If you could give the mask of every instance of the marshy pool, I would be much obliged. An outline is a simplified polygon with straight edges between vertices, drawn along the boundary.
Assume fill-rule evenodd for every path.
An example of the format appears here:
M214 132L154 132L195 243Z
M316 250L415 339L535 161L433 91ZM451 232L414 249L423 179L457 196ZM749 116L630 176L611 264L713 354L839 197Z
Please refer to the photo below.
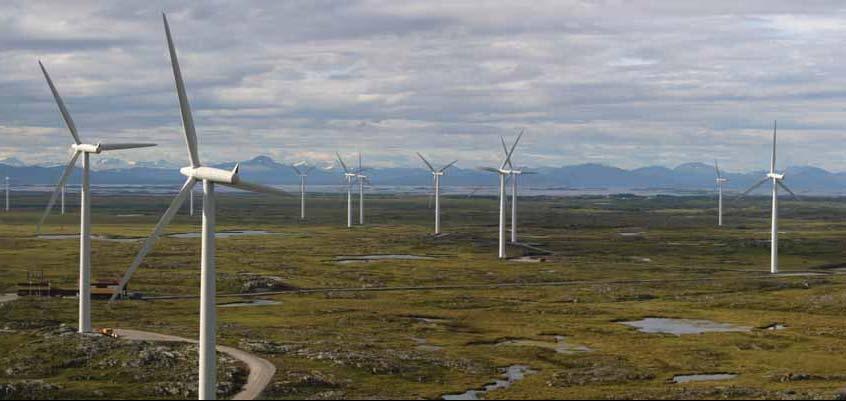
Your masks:
M677 335L692 334L699 334L709 332L747 332L752 331L750 327L715 322L707 320L687 319L657 318L647 318L637 321L628 321L619 323L636 328L641 332L648 333L664 333Z
M361 263L367 263L372 261L393 260L411 261L428 260L435 260L435 257L427 256L404 254L379 254L375 255L363 255L341 256L335 256L335 262L340 264Z
M474 389L459 394L443 395L442 400L480 400L480 397L489 392L510 387L516 382L524 379L526 375L534 373L528 366L522 365L513 365L504 369L501 379L496 379L493 383L485 385L482 389L478 390Z
M241 302L234 302L230 303L218 304L217 307L243 307L258 306L277 305L282 303L274 300L257 299L253 300Z
M701 374L681 375L677 375L672 378L672 381L677 384L692 382L709 381L729 380L737 377L737 374L721 373L717 373L715 374Z

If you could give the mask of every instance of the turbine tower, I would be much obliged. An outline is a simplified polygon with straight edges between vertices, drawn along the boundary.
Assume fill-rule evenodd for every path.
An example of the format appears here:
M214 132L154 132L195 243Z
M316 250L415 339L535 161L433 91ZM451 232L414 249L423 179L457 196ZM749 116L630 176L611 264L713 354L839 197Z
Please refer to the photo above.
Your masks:
M336 152L338 162L344 170L344 177L346 181L347 185L347 227L350 228L352 227L352 191L353 180L357 178L358 174L356 172L349 169L344 162L339 153Z
M518 136L511 148L507 153L505 159L502 163L499 168L485 167L481 169L498 174L499 178L499 221L498 244L498 257L502 259L506 258L505 237L505 224L506 216L505 212L506 192L506 177L511 174L511 170L505 168L510 164L510 159L523 133L522 131Z
M772 181L772 207L771 238L771 273L775 274L779 272L778 255L778 188L780 187L789 192L794 199L798 199L794 192L789 189L784 183L785 175L784 171L780 174L776 172L776 137L777 125L774 121L772 154L769 173L761 180L742 193L741 197L747 194L768 181Z
M315 167L310 165L304 161L301 161L290 166L295 170L296 174L300 177L300 188L301 196L300 219L305 221L305 180L308 175Z
M91 206L90 183L90 154L99 154L105 151L131 149L155 146L155 144L129 143L103 144L104 143L86 144L81 141L74 123L67 109L54 84L42 63L39 60L39 65L43 73L64 120L75 142L71 146L72 156L49 199L47 206L37 225L37 233L41 232L41 227L51 210L59 194L62 190L75 166L78 158L82 154L82 177L80 215L80 257L79 280L79 311L78 332L83 333L91 331L90 307L91 246L90 248L91 223L90 210Z
M189 193L198 181L202 181L203 187L201 262L200 332L199 339L199 399L214 399L216 395L216 354L215 347L216 319L215 300L216 296L215 277L215 239L216 197L214 191L216 184L232 187L248 191L280 195L287 195L284 191L274 188L245 181L240 178L238 164L230 171L202 165L199 158L197 138L192 115L166 16L162 15L180 107L185 135L190 165L179 170L187 179L181 189L161 218L135 258L120 282L117 290L113 296L113 300L118 296L144 258L159 238L162 232L181 207Z
M426 164L433 176L434 198L435 208L435 212L434 235L438 235L441 233L440 226L440 205L439 201L440 187L440 177L445 175L446 170L457 162L457 159L441 168L436 170L428 160L421 154L418 151L417 154L422 161Z
M65 185L62 185L61 190L61 215L64 215L65 213Z
M10 211L10 202L9 191L10 193L9 180L10 179L7 175L5 178L5 211L8 212Z
M723 226L723 184L729 181L723 177L719 168L717 160L715 160L716 181L716 185L718 194L718 226Z

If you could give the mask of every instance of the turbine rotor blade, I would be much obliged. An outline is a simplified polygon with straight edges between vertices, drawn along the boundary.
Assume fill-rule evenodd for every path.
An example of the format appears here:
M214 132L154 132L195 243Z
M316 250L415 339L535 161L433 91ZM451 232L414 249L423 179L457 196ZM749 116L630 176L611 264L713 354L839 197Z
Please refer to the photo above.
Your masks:
M439 172L443 172L447 169L452 166L456 163L458 162L458 160L454 160L454 161L448 164L440 169Z
M504 169L506 165L510 165L511 163L511 157L516 147L524 133L524 130L521 130L521 131L511 148L507 155L506 159L503 163L501 169Z
M737 197L738 199L743 197L769 180L770 178L766 177L764 178L753 185L746 190Z
M200 167L200 162L197 147L197 138L190 106L179 65L168 22L165 13L162 14L168 45L168 46L180 107L186 139L189 156L192 167Z
M508 147L507 146L503 137L501 135L500 137L504 153L504 154L507 158L509 155ZM513 168L512 167L510 160L508 160L508 164L509 168Z
M80 144L81 141L78 135L76 127L66 107L53 82L40 60L39 65L45 77L62 116L76 144Z
M720 170L718 164L717 160L715 158L715 167L717 178L722 178Z
M41 217L37 225L36 234L40 234L41 227L49 214L57 198L74 168L80 153L81 152L74 152L69 162L65 168L61 177L52 193L44 212Z
M432 165L426 160L424 156L418 152L415 153L419 156L419 157L427 166L430 170L432 172L436 172L436 171Z
M150 147L156 146L156 144L146 143L116 143L112 144L100 144L100 149L103 151L121 150L130 149Z
M481 170L495 173L499 174L503 173L498 169L490 167L479 167L479 170Z
M168 208L162 216L149 237L145 241L140 250L120 281L116 290L111 299L113 301L117 298L145 257L152 249L160 237L164 229L172 220L190 193L197 181L193 177L189 177L177 195L172 201Z
M779 186L784 189L789 193L791 194L791 195L795 200L799 200L799 197L792 191L781 181L777 181Z
M344 169L345 173L349 173L349 170L346 165L343 161L340 154L337 151L336 153L338 162L342 167Z
M296 164L292 164L291 167L291 168L295 170L295 171L298 175L302 175L302 173L299 169Z
M775 173L776 155L776 137L777 125L777 121L774 121L773 138L773 144L772 151L771 164L770 173Z
M270 186L248 182L249 181L239 180L237 181L239 182L230 184L224 183L220 183L223 185L234 188L240 189L245 191L261 193L272 195L281 196L290 196L290 194L285 191Z

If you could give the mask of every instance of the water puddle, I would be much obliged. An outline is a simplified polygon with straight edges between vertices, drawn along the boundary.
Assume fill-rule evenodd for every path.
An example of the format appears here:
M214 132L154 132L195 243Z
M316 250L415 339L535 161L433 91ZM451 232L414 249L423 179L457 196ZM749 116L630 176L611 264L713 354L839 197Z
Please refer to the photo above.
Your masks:
M617 234L624 237L633 237L642 236L647 233L643 232L622 232Z
M776 331L783 330L787 329L788 326L786 324L778 323L773 323L768 325L767 325L760 328L760 329L765 330Z
M493 383L485 385L481 390L472 389L460 394L445 395L441 396L443 400L480 400L483 395L489 392L510 387L516 382L524 379L526 375L536 373L527 366L523 365L513 365L504 369L500 379L496 379Z
M557 353L564 354L572 354L588 352L592 351L589 347L567 343L565 336L555 336L555 342L538 340L510 340L497 343L496 346L514 346L537 347L553 350Z
M538 263L546 261L544 260L546 259L529 256L524 256L522 257L512 258L507 260L514 262L529 263Z
M277 305L282 302L271 300L257 299L249 301L241 302L237 302L221 304L218 304L217 307L243 307L256 306Z
M677 375L672 378L672 382L679 384L684 383L705 381L709 381L728 380L736 378L737 374L718 373L716 374L701 374L681 375Z
M335 259L336 263L342 264L359 263L367 263L372 261L391 260L434 260L434 257L414 255L404 254L382 254L380 255L369 255L347 256L336 256Z
M283 235L282 233L278 233L270 232L263 230L237 230L235 231L228 231L216 232L215 235L216 238L226 238L246 236L271 235ZM180 238L184 239L189 238L200 238L202 234L198 232L191 233L183 233L173 234L167 235L167 237L176 238Z
M140 214L117 214L116 217L139 217L144 216L146 215Z
M636 328L641 332L648 333L665 333L677 335L692 334L699 334L709 332L747 332L752 329L748 327L720 323L707 320L681 319L659 318L647 318L637 321L619 322L622 324Z
M99 235L92 235L90 239L98 241L115 242L128 243L137 242L143 240L143 238L136 237L124 238L118 238L110 237ZM46 234L42 235L38 235L37 238L41 239L50 240L77 240L80 238L80 234Z

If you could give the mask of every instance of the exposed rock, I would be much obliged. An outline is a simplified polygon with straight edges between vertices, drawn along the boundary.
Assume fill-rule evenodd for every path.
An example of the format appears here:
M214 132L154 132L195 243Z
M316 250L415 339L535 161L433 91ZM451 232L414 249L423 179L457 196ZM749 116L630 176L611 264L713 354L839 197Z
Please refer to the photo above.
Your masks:
M60 388L59 386L45 382L42 380L24 380L14 382L4 383L0 383L0 399L6 400L29 399L52 399L54 396L50 393Z
M241 292L246 293L264 292L273 291L280 291L295 290L298 288L285 282L283 278L276 276L265 276L247 273L239 274L239 278L242 282L241 287Z

